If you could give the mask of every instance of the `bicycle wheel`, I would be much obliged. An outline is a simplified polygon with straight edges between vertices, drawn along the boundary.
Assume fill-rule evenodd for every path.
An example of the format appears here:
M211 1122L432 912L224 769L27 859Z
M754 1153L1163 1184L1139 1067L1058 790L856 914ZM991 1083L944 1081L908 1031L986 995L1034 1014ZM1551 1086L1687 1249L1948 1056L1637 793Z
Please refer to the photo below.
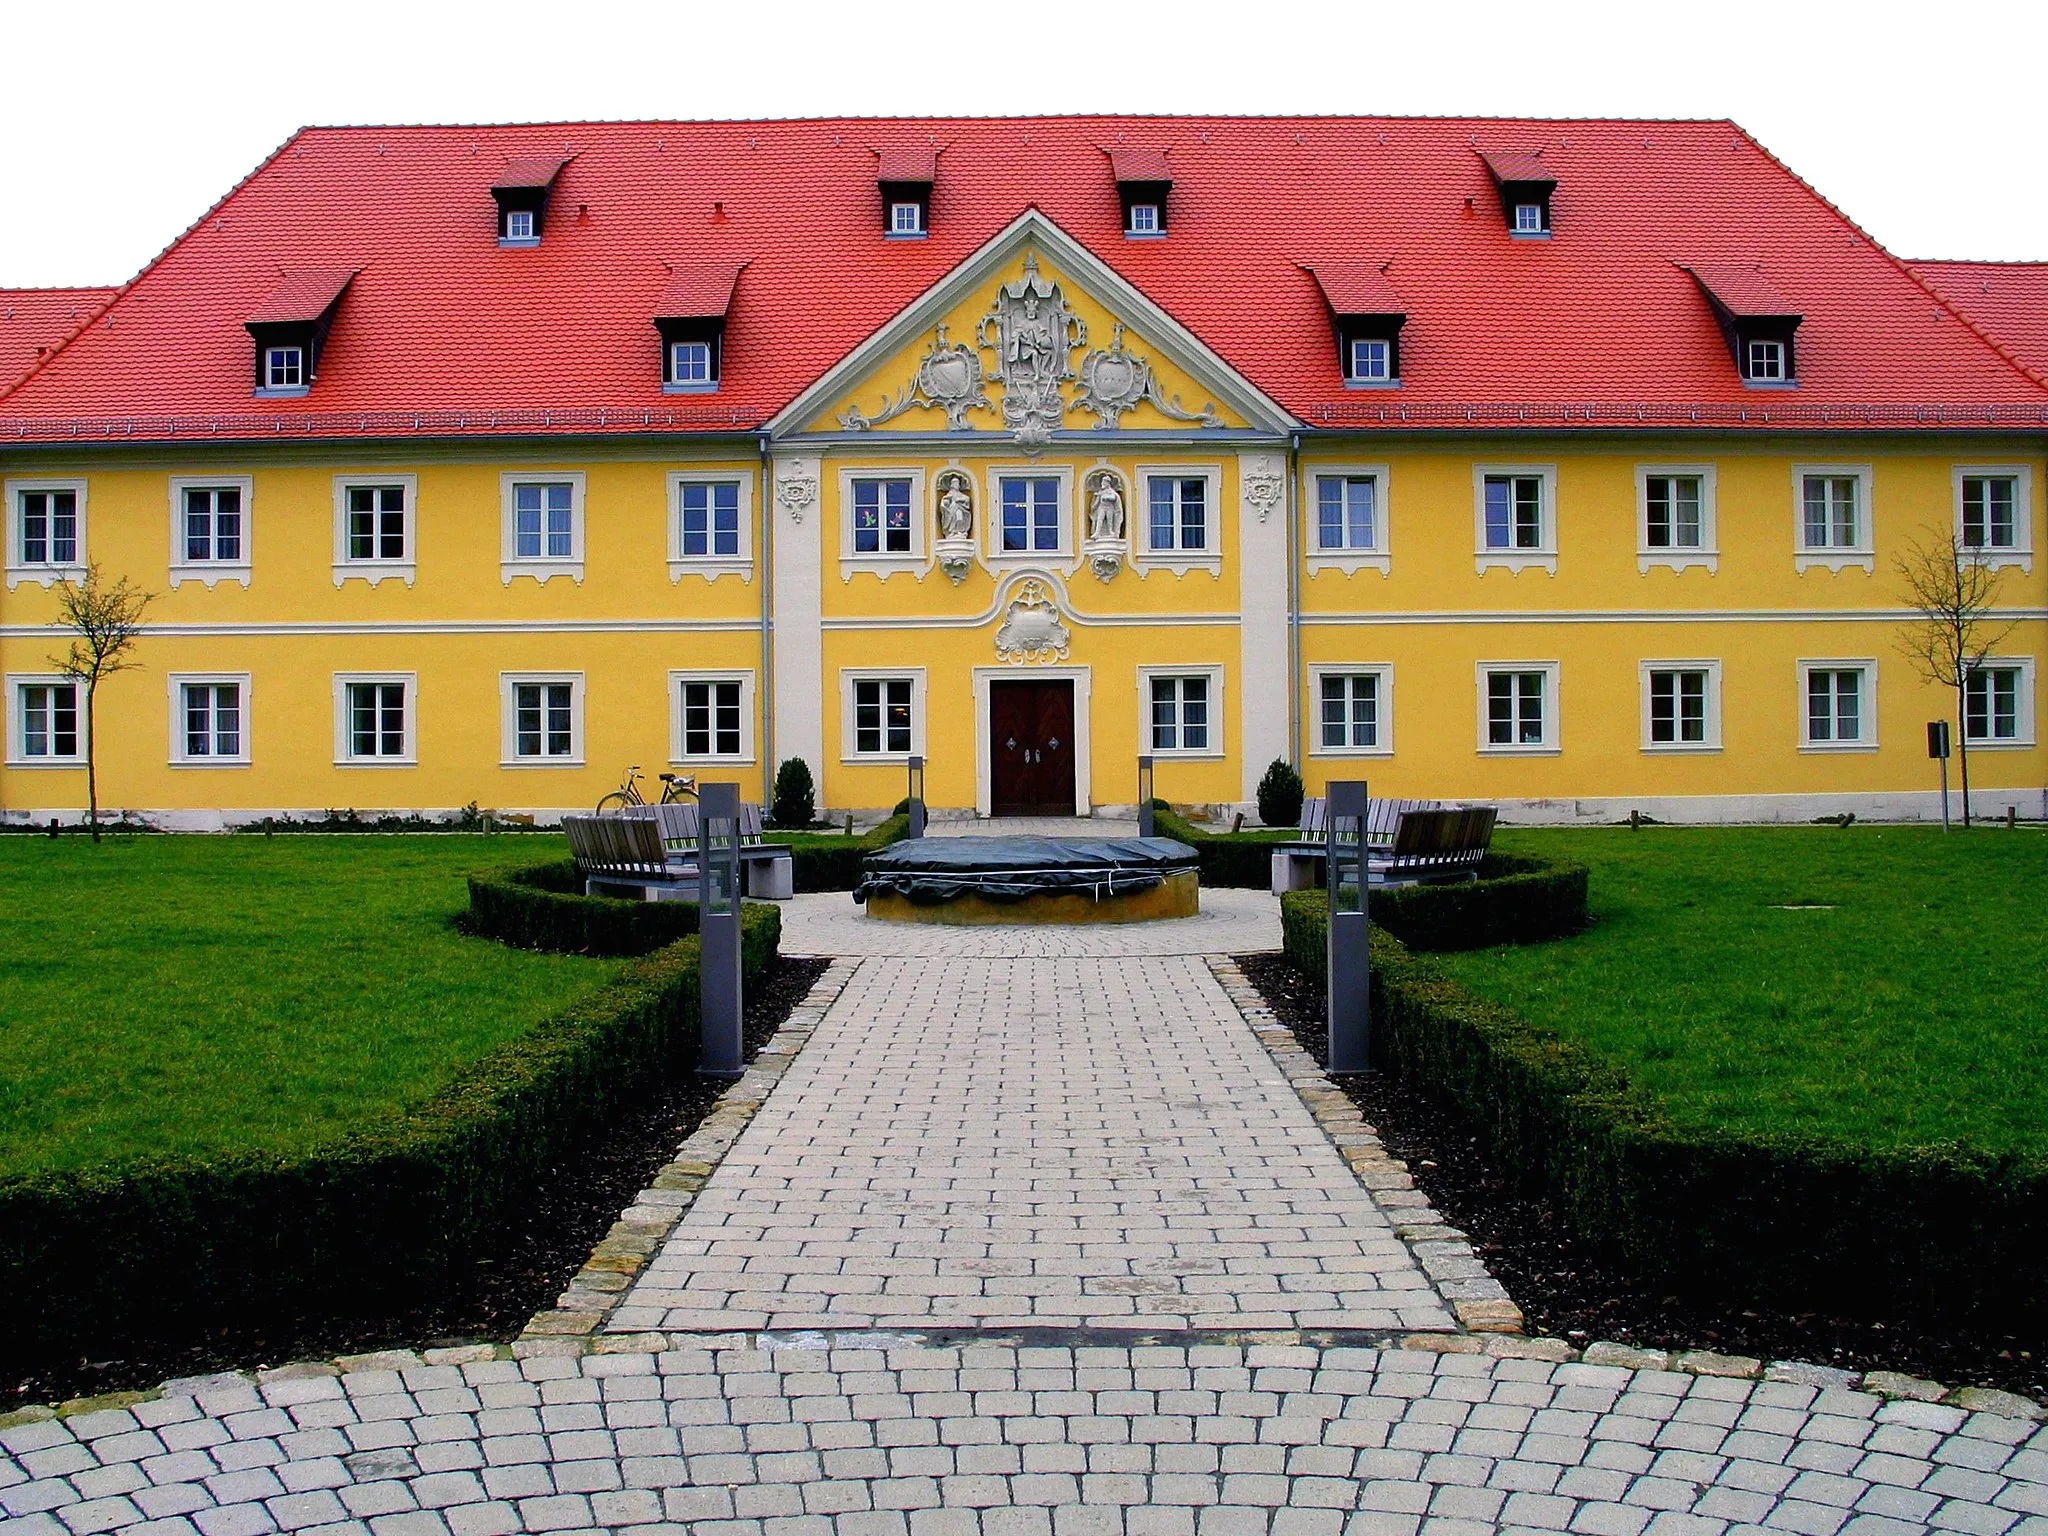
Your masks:
M602 797L596 805L596 813L601 814L621 812L635 802L623 792L615 790Z
M664 805L695 801L698 797L693 779L677 777L669 779L664 785L661 801Z

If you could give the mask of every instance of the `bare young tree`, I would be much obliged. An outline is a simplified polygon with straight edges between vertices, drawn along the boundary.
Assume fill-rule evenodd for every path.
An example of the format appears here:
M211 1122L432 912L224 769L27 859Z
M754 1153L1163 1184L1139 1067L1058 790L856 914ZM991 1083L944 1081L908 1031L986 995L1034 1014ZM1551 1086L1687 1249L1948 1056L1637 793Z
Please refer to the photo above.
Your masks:
M95 704L97 688L107 677L136 666L131 654L141 631L141 615L155 595L132 587L125 576L108 585L97 562L89 564L83 583L61 582L59 593L60 615L73 637L65 656L49 658L52 666L75 681L84 691L90 829L93 842L100 841L96 769L97 739Z
M1945 541L1914 542L1894 563L1918 622L1901 632L1897 645L1925 681L1954 690L1956 697L1956 742L1960 759L1964 827L1970 825L1970 791L1967 722L1967 696L1970 679L1993 649L2015 626L1990 620L1998 593L1998 575L1979 549L1967 545L1958 534Z

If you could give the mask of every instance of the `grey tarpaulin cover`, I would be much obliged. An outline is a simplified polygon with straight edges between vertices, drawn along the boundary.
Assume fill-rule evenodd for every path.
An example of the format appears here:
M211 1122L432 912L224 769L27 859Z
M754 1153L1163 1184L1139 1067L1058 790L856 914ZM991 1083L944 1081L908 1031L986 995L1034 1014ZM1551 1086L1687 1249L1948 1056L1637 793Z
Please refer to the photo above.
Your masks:
M1084 892L1099 900L1106 896L1138 893L1158 886L1168 875L1197 867L1197 852L1187 845L1167 838L1060 838L1012 836L1008 837L929 837L899 842L865 859L865 879L852 895L861 903L873 892L898 893L916 904L935 904L968 894L1005 902L1043 893Z

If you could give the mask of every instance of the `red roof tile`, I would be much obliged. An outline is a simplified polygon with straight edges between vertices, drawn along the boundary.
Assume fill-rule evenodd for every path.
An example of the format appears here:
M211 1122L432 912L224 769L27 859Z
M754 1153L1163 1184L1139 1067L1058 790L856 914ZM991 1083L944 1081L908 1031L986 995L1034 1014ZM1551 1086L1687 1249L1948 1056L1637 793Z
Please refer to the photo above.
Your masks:
M1723 310L1737 319L1799 318L1799 312L1785 299L1757 266L1736 263L1694 264L1688 268L1702 287Z
M1332 314L1340 316L1397 315L1407 313L1407 306L1385 277L1383 265L1374 263L1321 263L1311 268Z
M516 156L508 160L504 172L492 184L492 190L520 190L550 188L571 157L560 155Z
M739 263L679 264L673 268L670 284L652 313L655 319L700 319L723 318L728 312L735 285L743 265Z
M357 273L353 268L287 272L265 300L245 318L245 326L317 322L335 305Z
M1109 150L1113 177L1117 183L1169 183L1174 179L1165 150L1157 148L1119 148Z
M0 289L0 395L25 376L44 355L90 319L118 290L113 288L87 287L79 288Z
M879 159L876 180L883 183L930 184L935 180L937 151L929 146L906 148L886 148L878 151Z
M1949 304L2037 374L2048 379L2048 262L1909 261L1910 268Z
M1309 426L1680 425L1949 427L2048 422L2048 391L1751 139L1727 122L1161 118L1038 118L304 129L121 292L103 317L0 399L0 438L312 433L744 429L763 422L1028 208L1036 208ZM1709 307L1680 263L1759 263L1803 320L1798 392L1764 399L1742 387ZM246 319L276 286L279 271L360 268L326 342L319 380L304 399L253 401ZM747 273L732 295L721 389L697 400L664 395L645 332L677 265L737 265ZM1405 302L1402 391L1369 399L1344 389L1323 294L1308 267L1379 262ZM876 145L934 138L946 146L926 240L889 241L875 216ZM1475 143L1525 146L1558 176L1558 235L1544 242L1512 239ZM1122 139L1171 153L1176 216L1167 239L1127 240L1102 150ZM511 160L564 156L554 218L536 249L498 247L491 179Z
M1526 183L1555 184L1557 177L1555 170L1543 159L1540 151L1481 151L1482 156L1496 181L1503 183Z

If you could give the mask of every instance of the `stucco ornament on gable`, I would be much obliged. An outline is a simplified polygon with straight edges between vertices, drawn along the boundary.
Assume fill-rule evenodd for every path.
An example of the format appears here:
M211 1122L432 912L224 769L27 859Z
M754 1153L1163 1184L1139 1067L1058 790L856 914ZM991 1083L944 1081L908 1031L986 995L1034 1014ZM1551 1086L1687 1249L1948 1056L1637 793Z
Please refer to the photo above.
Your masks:
M1058 283L1045 281L1039 274L1035 252L1027 252L1021 278L998 287L991 312L980 320L975 336L979 349L995 353L996 375L1003 385L1003 421L1025 452L1036 454L1063 425L1067 404L1060 387L1076 377L1070 354L1087 343L1087 323L1069 308Z
M1122 414L1147 401L1168 418L1209 427L1223 425L1212 402L1206 402L1199 412L1185 410L1178 397L1165 396L1149 359L1130 353L1124 346L1125 328L1121 322L1115 325L1111 348L1089 352L1078 371L1082 387L1074 405L1095 412L1103 429L1116 429Z
M973 429L966 418L970 410L993 408L983 388L985 376L979 355L973 347L949 342L947 325L936 326L933 339L911 383L872 417L852 405L836 419L849 430L870 430L912 409L943 410L949 430L964 431Z
M1009 604L1004 620L996 635L995 646L999 659L1013 665L1053 663L1067 659L1070 634L1041 581L1032 578L1023 583L1016 598Z

